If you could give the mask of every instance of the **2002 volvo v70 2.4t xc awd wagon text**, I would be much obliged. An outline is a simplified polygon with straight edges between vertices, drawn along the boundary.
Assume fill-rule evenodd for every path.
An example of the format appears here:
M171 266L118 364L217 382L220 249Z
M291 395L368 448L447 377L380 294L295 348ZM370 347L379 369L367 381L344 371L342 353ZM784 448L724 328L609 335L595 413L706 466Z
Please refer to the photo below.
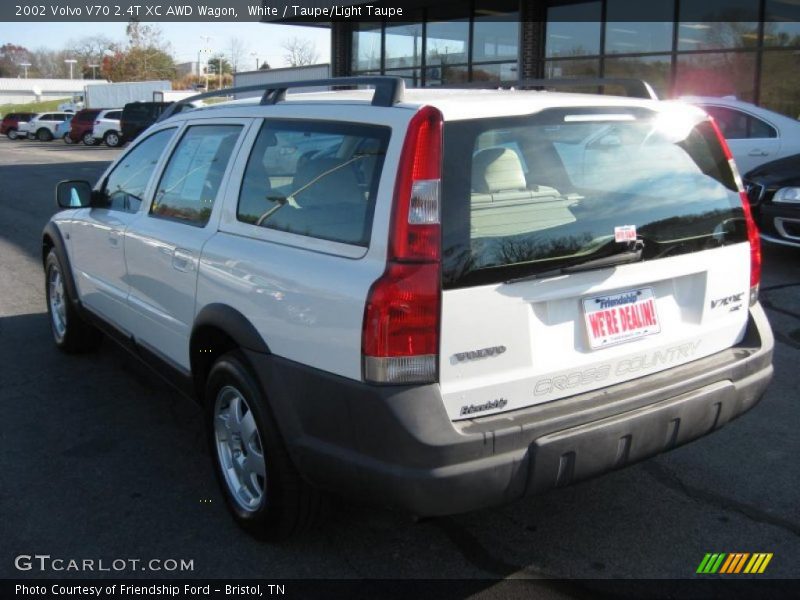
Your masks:
M166 115L108 168L93 189L84 181L60 182L56 194L62 210L46 225L42 245L50 320L56 344L69 353L95 347L103 329L203 403L219 482L232 512L245 529L270 540L288 536L311 522L321 490L331 490L423 515L456 513L510 501L638 461L711 432L758 403L772 375L773 335L757 299L760 270L759 240L730 154L713 121L697 107L645 99L521 90L407 90L393 77L275 85L258 100L237 101ZM371 84L373 89L286 95L287 87Z

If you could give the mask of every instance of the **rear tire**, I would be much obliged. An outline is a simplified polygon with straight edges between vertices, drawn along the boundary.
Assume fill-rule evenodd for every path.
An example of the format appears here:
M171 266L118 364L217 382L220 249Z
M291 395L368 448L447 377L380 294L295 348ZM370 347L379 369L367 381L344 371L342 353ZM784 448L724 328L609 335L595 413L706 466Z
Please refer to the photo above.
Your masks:
M51 329L56 346L61 350L67 353L78 353L97 349L102 339L102 334L94 327L82 319L75 308L73 301L69 294L65 279L66 273L60 260L55 250L50 250L45 263L45 281L47 306Z
M303 480L291 460L264 394L241 353L236 351L224 355L217 360L210 372L205 391L207 432L217 478L229 509L240 526L253 536L263 540L276 541L287 539L304 531L311 525L320 505L321 493Z
M40 128L36 133L36 138L40 141L51 141L53 138L53 134L48 129L44 128Z
M117 147L121 145L121 137L118 132L114 131L109 131L105 134L103 139L106 145L113 148Z
M99 144L101 140L94 138L91 132L86 132L82 137L82 141L84 145L89 146L95 146Z
M17 129L13 128L9 128L6 134L9 140L17 140L19 136L18 133Z
M74 143L69 134L70 133L65 133L63 136L63 140L65 144L70 145Z

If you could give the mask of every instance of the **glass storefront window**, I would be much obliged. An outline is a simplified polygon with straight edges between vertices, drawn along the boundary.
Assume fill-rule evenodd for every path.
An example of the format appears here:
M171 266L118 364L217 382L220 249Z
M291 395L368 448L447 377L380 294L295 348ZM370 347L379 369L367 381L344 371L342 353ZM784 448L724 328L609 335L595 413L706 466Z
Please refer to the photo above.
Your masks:
M511 62L507 63L485 64L477 64L473 65L472 74L472 81L515 81L519 79L518 66L516 62Z
M545 62L545 74L546 78L583 77L599 77L599 59L574 59L572 60L553 60Z
M790 51L765 51L762 56L762 61L759 104L767 108L796 119L800 119L800 80L797 76L800 71L800 55Z
M402 77L405 81L407 87L422 87L421 70L416 68L414 69L408 69L386 70L385 75L389 76Z
M617 53L635 53L666 52L671 51L674 13L674 0L654 0L644 3L639 0L607 0L605 50L606 54ZM639 22L635 21L640 13L642 18L648 20Z
M374 23L361 23L357 25L358 29L354 30L352 36L352 43L353 71L361 71L381 69L381 26Z
M616 58L606 58L604 64L604 77L632 78L641 79L649 83L654 89L660 98L667 98L669 91L670 70L671 60L670 55L655 55L651 56Z
M766 0L765 7L764 46L800 46L800 4L794 0Z
M469 74L467 65L461 65L440 64L440 65L427 67L426 72L426 86L435 86L439 85L463 83L467 82L469 78Z
M422 23L404 23L402 24L387 25L385 29L385 69L421 66L422 52Z
M517 59L519 43L519 14L517 10L518 4L516 0L481 0L476 3L473 27L473 35L472 46L473 62L508 59Z
M692 54L677 55L677 75L673 95L678 96L690 95L709 96L718 96L733 95L742 100L753 102L754 96L755 52L729 52L725 53Z
M752 47L758 43L758 8L759 0L704 0L700 2L680 2L680 22L678 26L678 51L684 51Z
M428 65L440 64L467 63L468 57L469 21L465 20L431 22L427 24L426 45L426 60Z
M600 54L601 23L602 5L600 1L582 3L548 7L547 12L546 39L546 58L591 55Z

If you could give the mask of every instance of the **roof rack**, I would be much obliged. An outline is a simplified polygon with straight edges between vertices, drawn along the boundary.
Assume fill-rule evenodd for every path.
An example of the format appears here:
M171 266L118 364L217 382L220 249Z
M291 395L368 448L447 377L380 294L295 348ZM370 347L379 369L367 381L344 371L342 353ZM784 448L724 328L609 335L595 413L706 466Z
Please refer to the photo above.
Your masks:
M461 88L500 89L535 89L577 87L597 87L602 89L606 86L618 86L623 88L629 97L658 100L657 95L650 84L643 80L630 78L556 78L554 79L527 79L514 81L496 82L476 82L451 86L445 85L444 88Z
M202 99L246 92L259 91L263 92L260 105L273 105L285 99L287 90L297 88L329 86L338 88L371 85L375 88L371 104L375 106L390 107L397 103L402 102L405 88L404 80L400 77L382 76L356 76L259 84L209 91L178 100L169 106L162 114L159 121L169 118L187 104Z

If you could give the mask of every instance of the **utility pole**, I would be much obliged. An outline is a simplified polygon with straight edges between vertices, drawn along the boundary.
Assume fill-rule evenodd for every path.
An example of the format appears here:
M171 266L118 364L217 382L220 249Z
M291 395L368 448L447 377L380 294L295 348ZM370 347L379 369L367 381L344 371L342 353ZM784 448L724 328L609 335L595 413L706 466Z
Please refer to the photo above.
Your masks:
M19 66L23 67L24 71L24 78L27 79L28 77L28 69L31 65L31 63L19 63Z
M92 78L93 80L96 79L96 69L101 65L97 64L90 64L89 67L92 68Z
M208 90L209 83L208 79L208 75L210 55L210 49L209 45L212 38L209 36L200 36L200 39L205 41L205 47L200 51L205 53L206 60L205 61L205 88L207 92Z
M259 69L259 65L258 54L254 51L250 53L255 59L255 70L257 70Z

